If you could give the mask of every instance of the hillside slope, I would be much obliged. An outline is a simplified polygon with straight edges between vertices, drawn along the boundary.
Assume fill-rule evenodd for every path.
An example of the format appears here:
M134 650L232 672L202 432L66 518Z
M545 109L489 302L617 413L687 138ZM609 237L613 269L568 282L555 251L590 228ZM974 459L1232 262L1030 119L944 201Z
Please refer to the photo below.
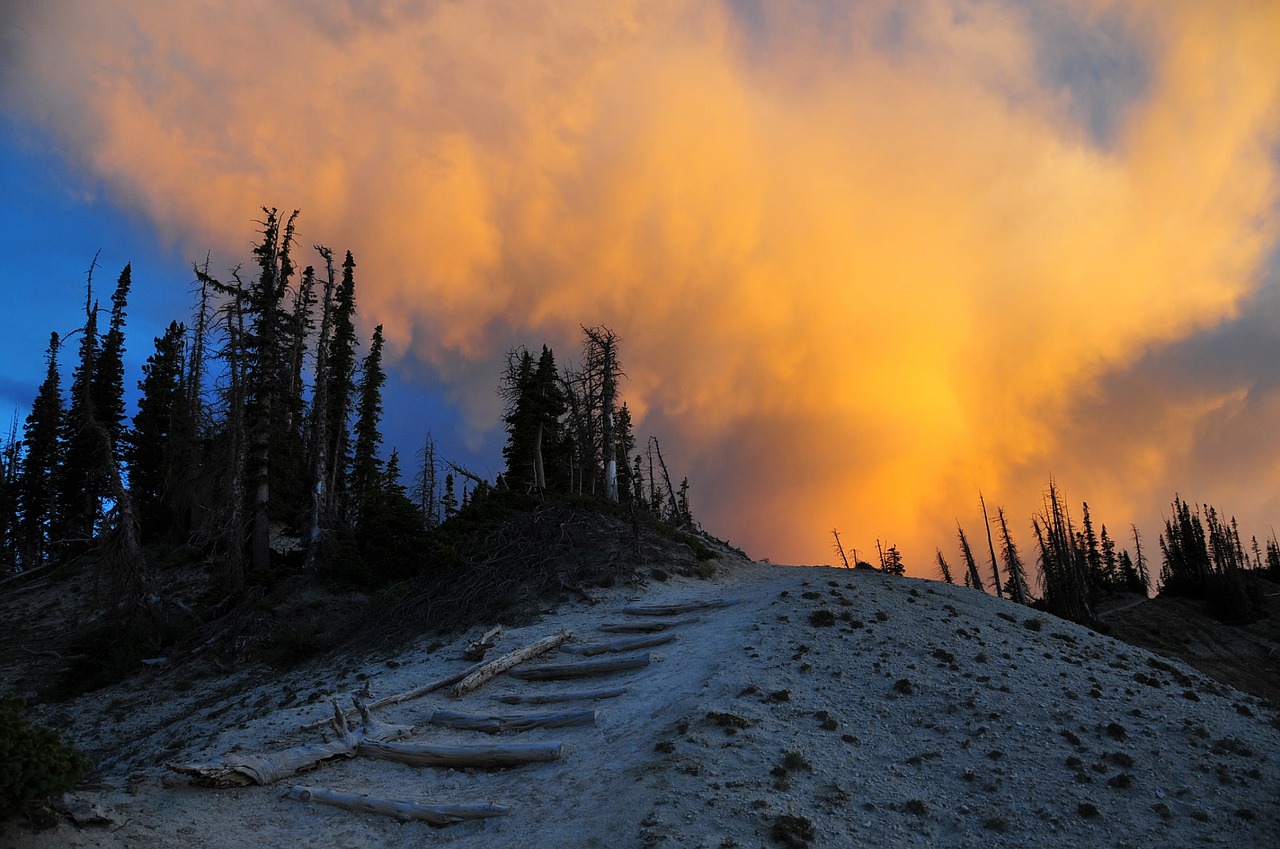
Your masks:
M333 762L276 786L218 790L167 785L164 761L203 762L220 756L272 751L317 739L298 727L325 716L327 699L367 687L375 697L401 692L469 665L459 657L464 640L447 646L412 645L393 656L319 660L224 697L211 680L190 681L177 693L159 679L84 696L52 713L73 741L99 754L99 785L79 793L109 814L112 825L33 833L12 825L0 838L0 847L236 847L246 845L527 847L940 846L1130 846L1280 845L1280 818L1273 791L1280 783L1280 719L1274 705L1224 686L1191 669L1080 627L962 588L865 572L724 561L713 579L677 578L589 591L594 603L565 600L535 623L507 630L495 652L505 652L568 628L581 643L616 638L598 627L638 619L621 612L627 605L730 600L735 603L685 616L676 641L650 650L650 666L590 683L520 681L505 675L457 701L440 692L380 711L386 722L416 725L413 741L460 742L492 737L425 724L437 707L469 712L520 711L494 702L494 696L625 684L626 694L590 703L600 711L594 725L504 735L497 742L556 741L565 745L561 760L506 770L425 770L364 758ZM290 782L404 799L501 803L511 808L507 816L440 828L283 799ZM177 712L163 700L181 700L191 708Z

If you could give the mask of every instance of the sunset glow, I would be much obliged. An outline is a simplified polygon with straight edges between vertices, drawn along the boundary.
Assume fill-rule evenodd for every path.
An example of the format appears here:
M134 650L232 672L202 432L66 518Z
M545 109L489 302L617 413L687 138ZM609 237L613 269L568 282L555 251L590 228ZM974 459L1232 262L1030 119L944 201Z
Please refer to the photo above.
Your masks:
M621 336L626 397L642 434L658 434L674 468L690 477L695 512L708 530L776 562L829 562L833 526L864 553L879 539L902 547L910 574L931 574L934 545L951 556L956 521L979 528L978 492L1007 507L1022 536L1049 474L1123 538L1134 521L1150 536L1173 493L1216 502L1261 537L1280 516L1280 456L1271 448L1280 419L1280 205L1280 4L1178 2L697 2L188 2L121 1L108 4L50 2L3 14L11 55L0 60L1 106L51 133L67 157L110 186L115 204L145 215L192 256L229 266L244 259L258 207L300 208L301 243L353 250L358 262L362 327L383 323L395 358L448 383L476 433L499 428L498 363L512 345L549 343L562 357L575 354L581 325L608 325Z

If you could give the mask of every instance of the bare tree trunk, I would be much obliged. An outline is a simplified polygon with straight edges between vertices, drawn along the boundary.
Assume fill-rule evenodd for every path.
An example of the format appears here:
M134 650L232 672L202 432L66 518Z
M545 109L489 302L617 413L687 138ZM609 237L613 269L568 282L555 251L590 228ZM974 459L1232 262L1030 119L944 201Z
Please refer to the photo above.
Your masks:
M979 493L980 502L984 518L984 525L988 539L992 570L996 593L999 598L1003 598L1003 592L1000 578L1000 574L993 541L988 514L985 505L985 501L981 493Z

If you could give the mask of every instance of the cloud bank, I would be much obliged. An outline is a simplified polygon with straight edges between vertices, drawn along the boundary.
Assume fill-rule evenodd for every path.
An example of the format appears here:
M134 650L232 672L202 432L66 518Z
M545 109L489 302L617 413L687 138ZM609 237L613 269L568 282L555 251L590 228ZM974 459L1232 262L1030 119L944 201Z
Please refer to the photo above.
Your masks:
M1280 8L1271 3L1105 2L1062 5L1004 2L481 2L390 1L122 3L53 2L7 14L0 103L52 132L68 154L199 257L211 245L233 263L246 253L253 212L262 204L302 209L302 239L356 252L363 320L384 323L397 356L451 384L477 428L495 428L494 363L511 344L550 342L563 357L575 349L578 324L608 324L622 336L629 403L693 482L694 506L706 525L757 555L792 562L828 561L832 526L866 550L877 538L902 545L912 573L928 573L935 543L949 552L956 517L975 527L978 489L1019 519L1033 510L1049 473L1117 525L1148 522L1177 489L1264 524L1274 519L1280 462L1260 444L1277 422L1276 372L1251 357L1276 339L1275 247L1280 218Z

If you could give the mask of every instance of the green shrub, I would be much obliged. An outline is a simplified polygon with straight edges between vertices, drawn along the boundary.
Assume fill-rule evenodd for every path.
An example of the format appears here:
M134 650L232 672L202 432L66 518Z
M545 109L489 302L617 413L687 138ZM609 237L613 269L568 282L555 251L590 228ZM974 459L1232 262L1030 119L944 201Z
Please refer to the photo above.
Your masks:
M83 777L88 767L85 757L62 742L58 733L47 727L29 723L22 714L23 702L7 695L0 699L0 762L6 765L0 772L0 822L7 821L22 813L29 804L68 791Z

